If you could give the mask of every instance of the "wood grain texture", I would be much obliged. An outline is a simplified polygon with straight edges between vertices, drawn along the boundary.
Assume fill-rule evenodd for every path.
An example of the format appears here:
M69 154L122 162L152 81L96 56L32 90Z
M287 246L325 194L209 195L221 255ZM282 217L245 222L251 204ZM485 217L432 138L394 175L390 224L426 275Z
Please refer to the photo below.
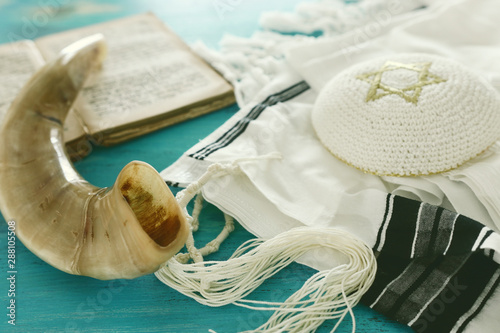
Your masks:
M8 290L7 243L7 226L2 219L0 226L0 290L1 297L0 332L207 332L210 328L218 332L238 332L254 328L265 322L270 313L252 311L232 306L213 308L203 306L164 285L151 275L132 280L102 281L63 273L46 264L33 255L18 241L16 247L16 326L7 325ZM220 1L232 4L233 10L222 15L214 8L218 0L118 1L31 0L27 1L0 0L0 44L19 37L32 38L150 10L154 12L190 44L199 38L213 48L225 32L247 37L257 28L259 14L266 10L290 11L300 0L262 0ZM235 105L208 115L162 130L114 147L94 147L90 156L75 164L78 171L88 180L98 186L110 186L123 166L131 160L143 160L161 170L175 161L182 153L211 132L238 110ZM250 296L254 299L276 301L285 299L296 290L315 272L311 269L294 263L268 281ZM356 306L357 332L411 332L411 330L385 318L364 306ZM223 226L222 214L212 205L203 210L200 231L196 234L197 244L203 244L214 237ZM218 253L213 255L209 259L222 260L228 257L239 245L252 236L239 225ZM337 332L351 332L351 321L347 318ZM318 332L330 332L333 323L325 323Z

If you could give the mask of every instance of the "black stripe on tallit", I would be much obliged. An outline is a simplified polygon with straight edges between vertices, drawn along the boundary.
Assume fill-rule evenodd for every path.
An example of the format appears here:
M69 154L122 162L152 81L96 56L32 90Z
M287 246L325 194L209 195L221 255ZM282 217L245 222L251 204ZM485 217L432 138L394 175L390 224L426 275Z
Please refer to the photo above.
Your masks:
M472 251L474 245L485 240L492 232L488 231L479 239L483 225L469 218L426 204L394 195L390 220L385 217L378 234L375 249L380 248L376 253L378 266L376 278L371 288L364 296L362 301L376 310L405 324L414 321L412 327L420 332L447 332L456 324L458 319L471 312L471 317L477 314L474 305L482 294L486 293L485 289L499 265L481 250ZM413 244L420 246L417 258L411 258ZM415 235L420 208L421 212L418 230L423 231ZM453 294L454 298L452 302L449 293L457 290L461 292ZM390 201L386 200L386 216ZM441 306L444 301L449 301L445 306ZM450 222L455 215L455 223ZM466 323L471 319L466 317Z
M377 236L376 242L374 246L374 249L377 249L379 247L381 240L382 235L384 228L385 225L389 223L388 219L387 219L390 207L390 201L392 197L391 193L390 195L389 193L386 198L386 205L382 224L378 231Z
M487 294L485 296L481 301L480 299L480 303L474 312L467 318L465 320L462 325L458 328L457 333L460 333L464 331L464 330L470 322L470 321L476 317L484 307L492 295L496 290L500 283L500 276L498 276L489 290L487 290Z
M247 115L239 120L227 131L216 140L188 156L200 160L204 159L218 150L222 149L230 144L245 131L249 124L260 116L264 110L279 103L287 101L297 96L311 88L305 81L297 83L280 92L270 95L262 102L254 106Z
M382 251L376 252L377 258L378 266L385 269L378 269L376 275L375 282L362 299L365 304L370 305L375 301L388 284L399 276L407 267L411 260L410 256L418 214L420 203L416 201L403 198L399 196L394 196L393 201L392 213L386 229L385 235L382 235L385 224L380 227L379 234L380 238L385 238ZM390 202L389 195L386 204L386 216L389 209ZM413 225L413 229L408 228ZM379 244L374 247L376 249Z
M475 251L467 260L460 269L449 281L441 292L433 297L433 301L427 306L418 319L411 327L417 332L448 332L454 327L457 322L475 303L498 268L498 264L488 259L482 251ZM463 327L478 313L472 313L463 325Z

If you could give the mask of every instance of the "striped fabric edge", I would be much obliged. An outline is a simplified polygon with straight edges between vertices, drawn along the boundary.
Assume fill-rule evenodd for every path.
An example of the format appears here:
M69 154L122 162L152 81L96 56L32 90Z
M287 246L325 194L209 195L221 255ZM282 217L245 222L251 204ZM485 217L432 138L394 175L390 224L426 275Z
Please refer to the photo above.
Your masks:
M256 119L268 108L282 102L285 102L297 96L310 89L310 86L305 81L301 81L279 92L270 95L261 102L255 105L244 117L239 120L227 131L216 140L193 153L188 155L189 157L200 160L203 160L210 155L232 143L233 141L243 133L251 122Z
M491 279L481 295L477 300L473 307L464 315L459 319L451 331L453 333L459 333L463 332L472 319L483 309L486 304L488 300L492 295L498 286L500 282L500 269L497 269L495 273Z
M363 298L363 303L377 311L413 328L417 332L462 332L484 306L500 282L500 265L493 260L490 250L481 250L481 245L494 232L478 222L440 207L390 194L386 198L385 213L373 248L378 262L377 274L373 285Z

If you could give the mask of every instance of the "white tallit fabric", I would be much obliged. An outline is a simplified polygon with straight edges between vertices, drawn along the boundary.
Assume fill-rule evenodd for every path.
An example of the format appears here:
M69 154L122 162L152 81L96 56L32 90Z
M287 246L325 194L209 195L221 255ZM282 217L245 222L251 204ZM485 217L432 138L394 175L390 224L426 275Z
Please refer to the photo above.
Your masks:
M500 36L494 32L500 31L500 7L492 0L463 0L443 4L439 3L392 21L377 38L365 40L355 37L356 31L336 37L322 39L289 49L287 62L280 65L280 71L236 114L222 126L188 151L174 164L163 171L162 175L169 184L184 186L198 179L212 163L236 163L241 171L215 180L202 189L205 198L236 219L251 232L261 237L271 237L292 228L305 225L338 227L353 233L377 251L393 253L396 248L391 243L402 222L391 215L394 207L412 207L418 214L413 230L414 234L405 245L411 253L411 263L401 264L401 277L406 272L417 272L421 284L423 271L433 274L435 268L442 264L441 259L459 237L462 223L469 226L469 222L460 220L463 215L478 221L490 228L470 227L476 230L468 253L456 252L462 262L455 271L447 271L447 264L440 271L452 284L464 266L475 267L468 259L483 260L475 251L482 250L490 254L491 273L484 281L483 291L474 297L473 305L446 331L461 332L495 332L500 322L494 314L499 308L492 305L499 297L495 292L500 272L495 266L500 252L499 236L490 229L498 231L500 226L500 196L496 182L500 179L499 142L480 156L459 168L442 174L418 177L380 177L364 173L345 164L331 155L320 143L311 125L311 111L318 93L329 80L346 67L371 58L403 52L425 52L453 58L486 78L495 86L500 69ZM385 308L392 301L386 288L374 292L371 306L423 332L433 332L429 327L436 323L432 314L448 287L444 286L427 294L428 302L407 313ZM431 260L418 258L420 242L428 238L422 228L426 228L431 236L446 225L446 237L438 233L431 239L442 239L448 246L434 253ZM302 262L317 269L323 269L342 262L343 258L333 253L304 257ZM398 300L405 303L411 293L394 278L386 287L395 286L403 290ZM415 207L400 196L449 209L444 211L421 204ZM468 234L469 227L463 227L463 233ZM419 216L421 211L428 212L424 217Z
M367 31L369 36L361 37L366 39L380 34L418 14L412 10L443 0L366 0L347 4L342 0L319 0L300 4L294 13L264 13L261 18L262 30L256 31L250 39L231 35L225 35L220 42L220 52L209 49L201 41L191 46L225 77L234 87L237 103L241 107L251 103L259 91L281 73L286 70L286 66L283 62L286 50L316 40L315 35L321 35L320 39L335 36L341 36L349 32L356 32L360 29Z
M500 8L496 2L488 0L470 1L458 0L439 4L422 11L413 18L395 27L384 34L374 39L361 38L358 31L348 33L337 38L325 39L289 50L288 61L316 91L320 91L329 80L345 68L357 63L382 56L399 53L417 52L443 56L458 61L479 74L495 88L500 91L500 35L494 32L500 30L500 22L497 18L500 13ZM500 176L500 169L495 166L500 163L499 144L497 143L485 153L463 166L452 171L436 175L413 178L396 177L381 177L389 189L394 193L443 206L480 221L497 231L500 227L500 194L495 183ZM474 204L479 200L481 205Z
M190 150L173 165L160 173L169 182L184 186L194 181L213 163L222 162L230 163L242 158L249 159L238 163L242 172L216 181L203 189L204 196L224 211L234 216L253 233L262 237L272 237L293 227L305 225L327 226L332 217L339 208L346 207L345 215L352 213L347 204L340 204L347 192L355 196L361 190L372 188L379 194L381 202L374 202L372 206L376 211L360 212L368 217L374 214L382 216L386 192L384 184L377 177L359 172L336 159L318 142L312 129L310 113L315 94L301 81L293 94L301 94L288 103L278 102L268 106L263 103L243 108L225 124ZM265 91L278 92L288 90L291 81L300 77L287 75L274 81ZM369 244L379 227L375 224L372 230L362 228L354 234L367 233L363 240ZM248 116L261 105L264 111L254 119ZM251 160L256 158L279 152L279 157ZM312 182L300 182L300 175L314 175L309 178ZM348 221L344 221L344 227L348 229L356 228ZM275 101L280 101L290 96L279 94ZM218 138L224 138L220 144L216 143ZM244 125L244 131L240 132Z
M321 39L289 49L287 59L315 90L320 90L332 77L345 68L359 62L390 54L410 52L427 53L449 57L462 63L470 69L477 71L498 87L500 75L500 63L496 60L500 54L500 36L493 32L498 31L499 22L496 18L499 10L497 2L490 0L469 1L465 0L451 0L431 5L426 9L410 13L403 16L393 18L389 21L398 24L382 31L382 22L379 23L379 28L373 28L377 32L372 39L367 28L356 29L338 37ZM373 27L378 21L374 20Z

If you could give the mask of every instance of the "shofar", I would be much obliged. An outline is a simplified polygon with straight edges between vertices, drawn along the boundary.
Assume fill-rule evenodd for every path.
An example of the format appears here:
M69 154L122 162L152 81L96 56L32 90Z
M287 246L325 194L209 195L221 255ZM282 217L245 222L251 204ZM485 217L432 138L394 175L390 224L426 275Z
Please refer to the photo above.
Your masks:
M0 208L5 218L16 222L16 234L26 247L43 260L60 270L73 274L90 276L99 279L132 278L151 273L183 247L188 234L188 226L184 215L169 189L154 168L143 162L132 161L121 171L114 185L109 188L98 188L85 181L73 167L64 148L63 133L63 124L67 114L90 72L100 64L107 51L102 36L95 35L73 44L62 51L58 59L49 63L32 77L10 107L0 131Z

